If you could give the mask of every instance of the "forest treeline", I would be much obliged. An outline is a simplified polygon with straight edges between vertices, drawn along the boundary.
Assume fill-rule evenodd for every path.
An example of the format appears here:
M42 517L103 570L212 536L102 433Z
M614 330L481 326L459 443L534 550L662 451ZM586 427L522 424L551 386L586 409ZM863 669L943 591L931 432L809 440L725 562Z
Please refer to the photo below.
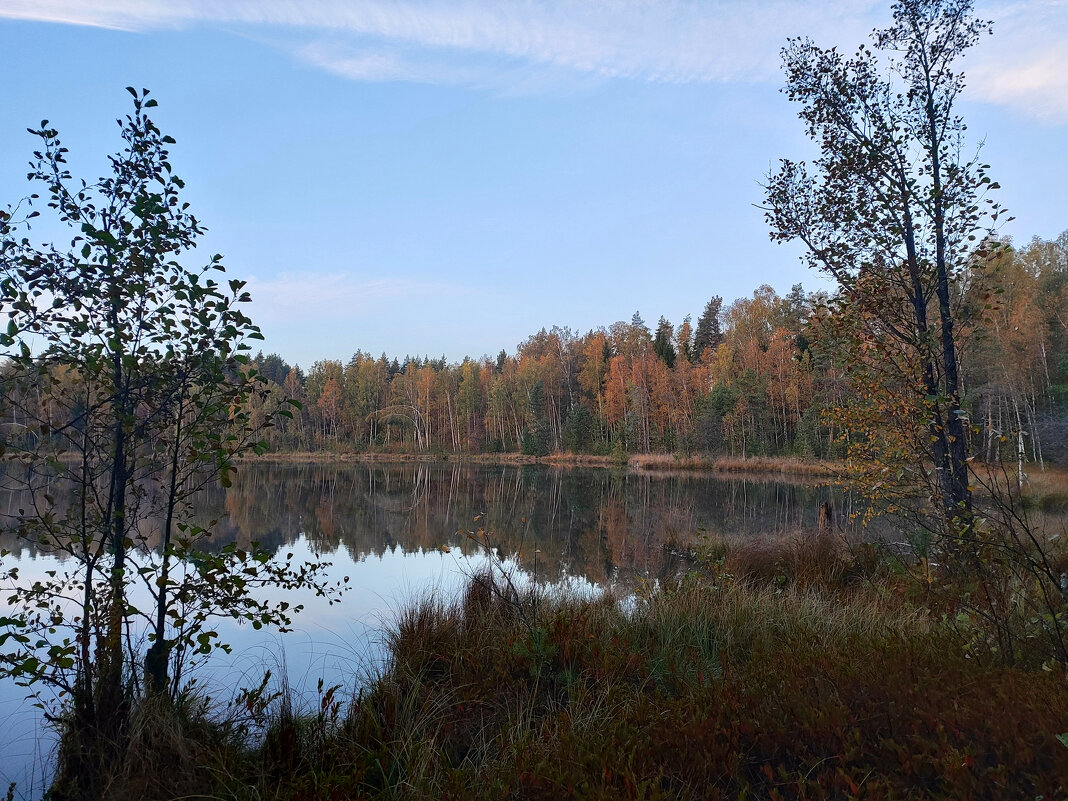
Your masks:
M783 297L767 284L727 305L718 295L709 300L694 324L689 316L676 325L664 318L651 326L636 312L630 320L580 334L568 328L543 329L520 343L516 353L450 363L444 358L373 356L358 349L349 361L320 360L305 371L274 354L257 354L254 363L272 391L255 400L254 415L287 396L302 404L290 419L279 418L265 436L273 451L493 452L622 454L661 451L739 456L786 455L831 458L844 454L847 437L828 412L850 405L853 390L837 357L833 301L826 292L806 292L798 283ZM1002 247L961 274L954 289L961 327L965 404L973 426L971 451L982 458L1016 457L1022 441L1027 461L1068 458L1068 231L1052 240L1033 239L1025 248Z

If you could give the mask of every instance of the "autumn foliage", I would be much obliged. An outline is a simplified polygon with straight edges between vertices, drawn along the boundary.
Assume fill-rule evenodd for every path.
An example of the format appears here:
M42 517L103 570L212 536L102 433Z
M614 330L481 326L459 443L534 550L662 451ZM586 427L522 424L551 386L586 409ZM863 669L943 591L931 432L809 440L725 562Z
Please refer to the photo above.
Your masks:
M639 317L581 334L565 328L543 329L520 344L515 354L450 363L445 359L375 357L358 350L348 362L317 360L306 373L275 355L259 356L257 366L279 397L287 395L303 402L302 413L277 425L268 435L274 450L472 453L503 452L645 453L661 451L741 457L759 456L858 457L858 463L917 435L911 422L924 413L914 406L923 393L900 383L916 369L886 339L849 329L853 323L833 296L804 292L798 284L784 298L766 285L724 307L705 309L717 319L714 336L706 331L699 341L715 343L699 352L689 318L677 327L662 318L654 333ZM1017 432L1023 432L1026 460L1064 459L1068 431L1064 409L1068 384L1068 240L1064 234L1055 241L1036 240L1024 248L1002 248L962 273L953 289L959 305L964 401L972 425L970 451L990 461L1017 457ZM873 368L866 376L851 368L864 362Z

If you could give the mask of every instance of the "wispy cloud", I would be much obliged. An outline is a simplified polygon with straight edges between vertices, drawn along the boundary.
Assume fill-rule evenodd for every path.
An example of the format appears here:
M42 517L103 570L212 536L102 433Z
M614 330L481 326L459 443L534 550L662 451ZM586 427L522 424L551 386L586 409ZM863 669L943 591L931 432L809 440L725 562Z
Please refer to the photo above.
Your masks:
M872 27L874 0L838 0L817 4L793 0L767 0L757 3L738 0L516 0L512 2L489 0L364 0L355 3L342 0L214 0L100 0L4 0L0 16L135 30L214 25L283 29L309 36L333 37L331 48L307 44L299 50L320 66L357 77L412 79L412 58L399 56L394 48L417 49L430 65L449 57L498 57L614 77L680 82L728 80L776 72L776 52L787 35L833 27L857 38ZM419 79L439 73L420 67L414 70Z
M349 318L356 314L401 300L467 294L464 288L444 282L392 278L360 279L348 274L301 273L285 273L266 279L251 277L246 285L255 303L257 321L266 324L281 322L289 324L303 320L321 322Z
M788 35L809 34L819 41L851 47L863 41L871 28L887 22L886 0L833 0L817 3L801 0L372 0L11 0L3 0L0 17L90 25L138 31L199 26L224 27L282 38L293 55L315 66L355 80L385 80L501 86L504 80L528 81L533 68L590 76L669 82L721 82L743 80L775 80L778 76L778 50ZM1012 107L1056 122L1068 119L1068 0L981 3L979 14L995 19L999 35L984 42L971 59L972 96Z
M300 60L341 77L359 81L400 81L420 83L476 85L482 81L485 71L478 68L458 64L455 59L430 57L420 53L412 54L401 48L378 45L355 45L343 41L318 39L292 48L291 52Z
M974 96L1053 123L1068 123L1068 2L1064 0L1037 0L1033 2L1018 2L995 5L983 11L995 20L995 36L983 42L977 51L974 65L966 69Z

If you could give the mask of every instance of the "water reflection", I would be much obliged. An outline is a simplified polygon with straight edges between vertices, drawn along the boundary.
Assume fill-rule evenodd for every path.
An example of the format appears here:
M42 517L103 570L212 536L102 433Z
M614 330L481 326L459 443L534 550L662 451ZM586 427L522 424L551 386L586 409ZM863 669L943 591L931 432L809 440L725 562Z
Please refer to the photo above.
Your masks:
M217 543L257 541L273 549L288 547L302 534L320 552L331 553L342 547L357 558L389 552L431 550L443 545L473 547L462 533L481 528L508 554L518 553L521 567L533 571L535 551L539 576L553 581L572 575L600 584L630 571L659 576L670 566L670 546L688 544L702 532L734 537L815 527L820 503L831 500L846 519L849 498L836 498L833 488L753 479L719 479L706 474L631 473L604 469L557 468L541 465L489 465L443 463L418 463L324 465L260 464L243 467L231 489L216 488L206 495L201 513L204 522L225 513L216 528Z
M848 518L850 500L826 485L798 484L755 478L721 478L705 473L638 473L596 468L559 468L542 465L492 465L438 462L378 464L253 464L242 466L231 488L212 487L198 501L197 522L205 526L215 520L213 542L217 547L233 541L246 545L254 540L273 550L292 546L303 534L315 550L328 554L343 546L356 559L388 552L431 550L443 545L474 547L461 532L482 528L508 554L520 553L519 564L532 571L538 550L538 573L551 580L575 575L599 584L612 579L623 570L658 576L665 568L671 546L686 546L702 533L738 537L815 527L820 503L833 502L842 521ZM28 506L28 498L4 492L0 506L8 515ZM0 544L14 546L12 534L2 534ZM145 531L150 546L155 538Z
M258 683L263 669L285 664L292 684L315 688L317 677L351 686L354 670L377 659L376 632L409 597L432 590L448 594L459 586L465 572L480 569L476 546L460 532L483 527L505 555L518 554L517 564L540 580L585 587L669 574L684 566L672 553L672 546L687 546L696 535L747 536L815 527L820 503L830 500L845 518L849 501L831 488L748 478L722 479L707 473L642 473L535 465L488 465L437 462L377 464L251 464L242 466L231 488L214 487L198 498L197 522L204 526L215 519L214 548L234 541L247 546L253 539L272 549L330 555L335 577L352 576L351 591L333 608L309 592L293 601L307 604L290 635L274 635L236 624L220 627L222 638L234 646L234 656L214 655L198 678L223 699L248 675L247 685ZM47 753L53 742L19 687L0 681L0 719L7 719L0 737L0 785L15 779L25 797L37 797L47 784ZM12 549L23 580L31 580L56 567L56 558L1 531L20 509L32 509L31 494L0 490L0 547ZM141 532L150 546L159 542L153 521L147 521ZM62 489L54 485L48 490L62 503ZM449 555L435 550L442 545L453 546Z

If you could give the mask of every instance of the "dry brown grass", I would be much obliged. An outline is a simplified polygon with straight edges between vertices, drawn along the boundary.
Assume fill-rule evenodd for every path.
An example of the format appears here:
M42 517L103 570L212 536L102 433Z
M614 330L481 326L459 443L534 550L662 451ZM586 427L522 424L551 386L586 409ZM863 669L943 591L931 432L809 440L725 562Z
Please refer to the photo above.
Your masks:
M462 595L450 601L427 594L400 611L384 638L390 660L345 709L328 714L312 709L302 717L286 703L257 742L235 743L227 731L203 730L196 708L184 710L193 720L151 709L134 741L139 752L98 798L230 798L262 801L360 799L586 799L777 798L981 799L1067 797L1068 753L1057 740L1068 708L1068 688L1062 672L1002 665L973 658L944 626L943 618L897 592L895 580L858 581L845 543L831 534L790 536L726 544L716 568L619 603L609 594L596 598L528 594L487 574L473 576Z
M863 796L888 799L945 798L1061 797L1068 782L1068 755L1055 739L1068 699L1062 676L983 665L967 658L934 618L893 594L824 592L821 582L834 583L841 550L832 539L808 539L765 546L774 563L792 564L798 576L812 575L811 585L750 581L686 582L645 595L627 610L609 599L574 600L546 597L522 610L508 587L477 576L463 597L450 604L427 597L402 614L388 640L391 664L362 697L335 737L304 753L294 764L309 766L255 786L256 798L444 798L467 799L765 798L826 799ZM262 751L249 757L274 764L277 754Z
M540 457L516 453L488 453L480 454L458 453L352 452L313 451L309 452L275 452L244 457L248 462L279 463L432 463L444 461L483 464L535 464L539 463L584 466L614 466L612 457L586 454L555 453Z
M1047 515L1058 516L1068 516L1068 468L1048 466L1044 471L1038 469L1036 465L1031 465L1027 475L1027 480L1024 488L1025 496L1033 499L1034 505L1039 511Z
M54 782L47 796L58 801L101 798L110 801L138 801L146 799L210 798L216 783L211 773L247 748L243 738L229 723L217 717L207 697L189 696L173 704L166 695L140 699L134 708L121 759L111 766L101 765L95 776L93 786L86 786L83 776L73 775L61 759ZM74 737L69 729L64 732L65 737ZM78 748L68 741L66 747Z
M617 467L621 464L612 455L577 454L558 452L542 456L534 456L517 453L447 453L362 452L356 453L322 451L318 452L287 452L245 456L245 460L251 462L284 463L357 463L374 462L417 463L449 461L479 464L546 464L564 466L602 467ZM759 475L770 474L797 477L830 477L842 474L846 468L842 464L794 457L752 457L746 458L686 456L668 453L631 454L626 461L627 469L645 471L690 470Z
M828 477L840 475L846 471L845 465L841 463L791 457L766 457L732 458L723 457L715 460L715 470L722 472L779 473L798 475Z
M1035 464L1025 465L1028 486L1040 491L1055 491L1068 492L1068 468L1060 466L1047 465L1044 471Z
M724 565L728 572L737 579L774 586L787 583L799 587L819 587L833 590L843 588L851 580L854 564L847 545L842 538L828 532L798 532L784 536L754 538L734 541L725 547Z
M716 457L712 458L697 456L685 457L674 454L653 453L632 455L627 463L631 468L650 471L675 470L698 470L755 475L770 474L794 477L835 477L845 472L845 465L841 463L791 457Z

